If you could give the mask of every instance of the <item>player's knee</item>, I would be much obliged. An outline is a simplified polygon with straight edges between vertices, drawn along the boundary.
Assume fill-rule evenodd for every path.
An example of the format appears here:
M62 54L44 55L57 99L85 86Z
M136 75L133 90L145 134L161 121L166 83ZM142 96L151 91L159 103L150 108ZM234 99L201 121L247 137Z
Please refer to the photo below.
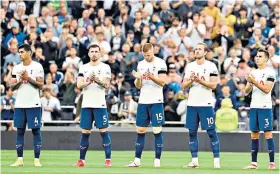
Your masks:
M189 129L189 136L192 137L196 137L197 135L197 130Z
M162 131L162 127L161 126L159 127L152 127L153 131L154 134L158 134Z
M17 130L17 134L20 135L24 135L25 133L25 129L23 128L18 128Z
M108 128L103 128L98 130L100 131L98 132L107 132L108 130Z
M83 129L82 128L82 133L89 134L91 133L91 130Z
M251 132L251 139L259 139L260 135L260 132L256 131L257 132Z
M216 136L216 130L214 129L210 129L212 130L207 130L207 133L210 138L212 138Z
M40 129L32 129L33 136L34 135L38 135L40 133Z
M138 134L142 134L146 133L147 129L146 127L137 127L136 131L137 131Z
M272 133L271 131L265 131L264 134L266 139L270 139L273 138Z

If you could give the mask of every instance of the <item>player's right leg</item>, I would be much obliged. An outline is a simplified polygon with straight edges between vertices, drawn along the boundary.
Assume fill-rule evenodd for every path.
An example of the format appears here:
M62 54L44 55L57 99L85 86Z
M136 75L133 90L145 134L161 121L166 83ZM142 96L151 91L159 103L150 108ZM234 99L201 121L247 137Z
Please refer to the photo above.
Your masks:
M15 163L10 166L22 166L24 165L23 161L23 157L24 141L24 137L26 126L26 117L25 112L23 108L15 108L14 117L14 125L17 129L16 143L16 147L17 153L18 158Z
M187 165L183 167L187 168L197 168L199 167L198 158L198 147L199 143L197 135L197 133L199 122L199 116L198 118L196 107L188 106L187 109L186 118L186 122L185 127L189 129L189 146L192 158L192 161Z
M145 141L145 134L147 130L147 128L150 123L150 119L148 113L148 106L150 105L144 104L139 104L137 109L136 122L137 130L136 128L137 133L137 137L135 146L136 148L135 153L135 157L134 161L124 167L139 167L141 164L140 159L141 161L142 150L143 152Z
M152 126L155 139L155 154L154 167L158 168L161 167L160 159L161 157L163 146L163 138L162 127L164 124L165 120L164 111L164 107L162 103L158 103L156 104L152 104L149 108L150 113L152 122Z
M72 166L79 167L84 167L85 165L85 159L86 155L89 145L89 139L92 127L93 119L93 109L89 108L82 108L81 111L81 115L80 126L82 129L82 134L80 140L80 157L78 161Z
M251 132L251 163L246 167L243 169L257 169L258 167L257 162L257 158L259 147L259 137L260 135L258 123L258 118L257 109L253 108L251 108L250 111L250 117L249 124Z
M42 145L42 137L40 127L41 129L41 115L42 111L40 107L35 107L37 108L27 108L26 111L26 115L28 126L28 128L32 129L33 138L34 156L34 166L36 167L40 167L42 166L39 159Z

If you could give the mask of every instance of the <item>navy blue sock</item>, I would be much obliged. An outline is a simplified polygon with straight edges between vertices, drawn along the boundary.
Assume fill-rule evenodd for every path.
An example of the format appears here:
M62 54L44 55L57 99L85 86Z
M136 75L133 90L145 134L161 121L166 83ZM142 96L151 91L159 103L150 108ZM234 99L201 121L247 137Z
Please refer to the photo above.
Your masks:
M208 135L211 141L211 146L214 157L215 158L219 158L220 148L220 143L215 129L210 129L212 130L207 130Z
M25 129L25 128L18 128L17 131L16 144L17 156L19 157L23 157L24 139Z
M161 131L160 133L156 134L154 134L155 138L155 158L160 159L161 157L162 150L163 146L163 135Z
M198 156L198 145L199 143L197 135L197 130L195 130L189 129L189 136L190 138L189 143L189 147L191 152L192 158L197 158Z
M100 133L102 137L102 143L104 148L105 154L106 159L111 159L111 152L112 148L111 141L110 137L109 132L105 131L107 132L100 132Z
M252 163L253 162L257 162L257 156L259 148L259 139L252 139L251 150Z
M144 148L145 140L145 134L146 133L142 134L137 133L136 146L135 157L137 158L141 158L142 152Z
M39 128L35 129L32 129L33 136L34 140L33 144L34 148L34 154L35 158L39 158L40 157L40 153L42 145L42 139L41 132Z
M274 139L272 138L268 139L267 140L268 150L270 162L274 162L274 157L275 153L274 148L275 144L274 143Z
M80 140L80 160L85 160L86 153L88 149L89 145L89 138L90 134L84 133L83 132Z

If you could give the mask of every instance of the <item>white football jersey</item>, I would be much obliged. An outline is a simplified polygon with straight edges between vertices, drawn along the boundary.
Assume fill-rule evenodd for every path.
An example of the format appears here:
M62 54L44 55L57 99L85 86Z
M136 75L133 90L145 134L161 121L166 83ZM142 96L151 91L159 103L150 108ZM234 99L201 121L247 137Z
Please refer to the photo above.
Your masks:
M29 83L28 82L22 84L17 91L16 96L15 108L28 108L41 107L40 93L40 89L34 87ZM12 78L16 78L18 82L19 81L21 72L25 70L28 72L28 76L34 80L36 80L36 77L39 77L44 78L44 71L42 66L39 62L32 61L30 65L26 66L23 65L23 63L14 66L12 73Z
M156 56L153 62L148 62L144 59L145 60L140 61L137 67L137 71L140 72L142 80L142 85L140 93L139 102L141 104L147 104L162 103L164 102L163 97L163 87L155 83L146 76L146 73L149 72L151 73L157 78L160 73L165 73L166 75L167 70L167 66L164 60L161 59L157 57Z
M212 90L211 88L208 88L196 82L193 82L190 88L188 100L188 106L212 106L213 99ZM194 61L188 64L187 65L185 69L185 78L191 79L191 76L196 75L201 79L205 81L210 81L210 76L218 76L218 70L215 64L207 60L206 59L205 63L200 65L195 62L197 61Z
M97 84L93 82L93 83L83 89L82 94L83 94L82 107L83 108L106 108L105 92L105 88L104 88ZM94 66L89 63L82 65L79 70L79 77L84 77L84 82L89 81L90 76L94 73L99 79L103 80L103 78L111 78L111 71L110 66L102 62L101 61L98 65Z
M267 94L263 92L258 88L255 86L253 86L252 93L252 98L250 107L253 108L272 108L272 104L271 91ZM251 74L255 77L256 81L261 84L265 84L268 81L275 82L276 76L275 71L269 67L264 68L266 69L258 69L252 70Z

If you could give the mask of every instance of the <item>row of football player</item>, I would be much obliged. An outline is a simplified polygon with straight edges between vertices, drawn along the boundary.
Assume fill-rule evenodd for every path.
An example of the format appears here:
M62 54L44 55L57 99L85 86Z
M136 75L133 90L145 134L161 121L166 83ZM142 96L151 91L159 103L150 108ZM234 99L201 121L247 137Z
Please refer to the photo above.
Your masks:
M218 81L218 71L215 64L205 59L207 52L207 46L203 43L199 43L195 49L195 61L188 64L186 68L185 77L181 88L190 88L187 110L186 128L189 129L189 144L192 160L186 167L191 168L195 168L199 167L198 156L198 141L197 132L200 120L202 129L207 131L210 139L214 158L214 168L220 168L220 144L215 127L215 117L213 109L211 105L212 95L212 90L215 89ZM155 139L155 154L154 167L161 167L160 161L163 144L162 126L164 122L163 91L162 89L166 82L167 67L165 62L161 59L154 56L153 45L149 43L142 45L142 53L145 59L140 61L137 67L137 71L131 72L135 78L135 85L140 91L140 96L136 119L136 130L137 134L135 156L134 161L125 167L138 167L142 164L140 161L145 142L145 134L151 122ZM111 152L112 146L109 132L108 131L108 115L106 107L105 94L105 89L109 87L111 74L110 67L100 61L100 47L97 45L90 45L88 53L90 58L90 62L80 67L78 76L77 87L82 90L83 94L80 125L82 132L80 143L80 158L74 166L79 167L85 166L85 159L87 150L89 146L89 139L94 119L96 128L98 128L100 132L105 153L105 166L108 167L112 166L111 159ZM34 166L41 166L39 159L42 142L40 127L41 117L41 104L38 89L43 89L43 80L44 74L42 66L38 63L34 62L31 57L32 54L30 46L25 44L19 47L19 52L22 63L15 66L12 73L12 89L17 91L17 99L15 105L14 125L17 129L16 145L18 158L12 166L23 166L23 156L24 136L26 124L31 128L34 136L34 153L35 157ZM257 157L260 131L264 131L265 136L267 140L269 156L269 169L275 169L274 158L274 142L271 131L272 130L271 91L274 84L275 72L265 66L269 56L267 50L259 50L256 57L256 62L259 68L252 71L247 78L246 93L252 92L252 97L250 117L250 124L252 144L251 148L252 162L245 168L250 169L258 168Z

